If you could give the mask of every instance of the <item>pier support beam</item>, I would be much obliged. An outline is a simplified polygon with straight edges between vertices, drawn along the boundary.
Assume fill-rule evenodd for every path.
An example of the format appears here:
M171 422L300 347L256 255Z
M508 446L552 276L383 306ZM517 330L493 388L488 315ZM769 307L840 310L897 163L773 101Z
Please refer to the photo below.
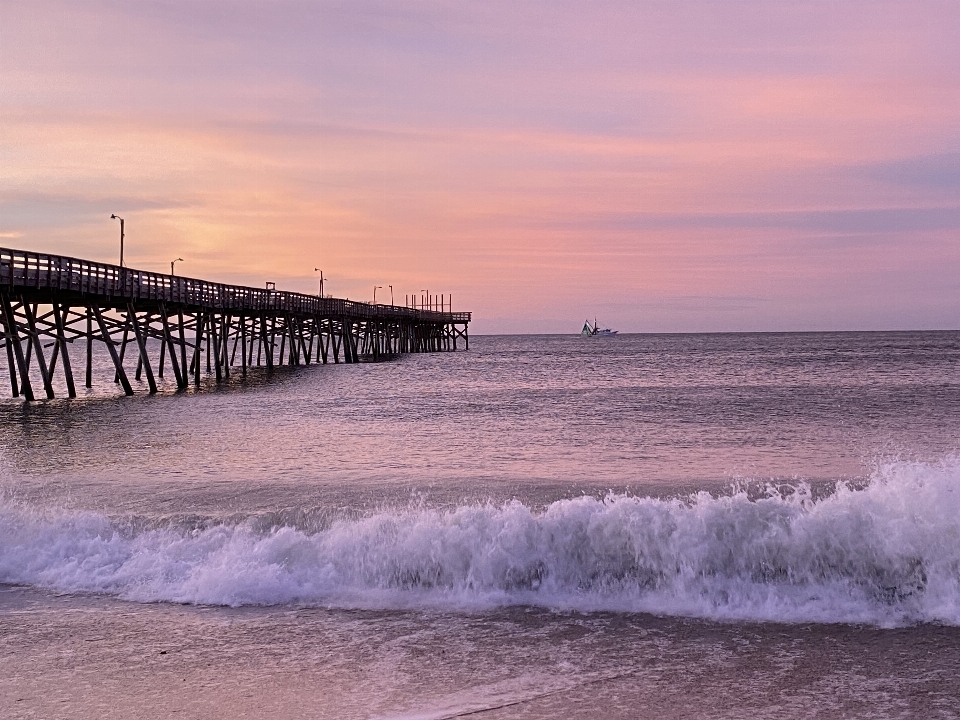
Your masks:
M203 337L204 313L201 311L196 314L195 342L194 355L192 366L194 374L194 382L195 386L200 386L201 362L202 345Z
M182 373L178 360L173 337L170 330L168 314L164 304L160 303L160 310L163 328L164 344L168 349L171 367L172 367L177 387L181 390L186 388L187 384L185 377L186 369L184 368Z
M93 315L92 308L88 307L86 311L86 357L85 380L85 388L92 388L92 356L93 334L92 324L93 320Z
M55 396L48 367L43 352L43 348L39 333L37 331L35 312L26 301L22 301L23 310L27 319L29 332L36 351L38 368L40 372L46 395L48 399L53 399Z
M57 304L53 304L53 310L56 327L58 345L62 359L62 364L69 398L76 398L76 390L73 377L71 364L68 352L64 319L64 315L69 312L69 307L62 307Z
M121 359L117 352L115 345L99 307L93 306L92 310L96 318L102 338L107 347L114 364L117 377L127 396L133 395L133 391L123 367Z
M31 401L35 399L29 376L27 362L25 357L9 295L6 291L0 291L0 309L3 313L6 329L8 349L11 343L20 375L19 389L15 380L13 380L14 389L13 396L17 397L22 393L26 400Z
M152 368L148 357L144 333L141 327L135 311L133 303L128 303L128 322L132 325L139 350L139 359L146 373L150 394L155 394L157 391L157 386Z

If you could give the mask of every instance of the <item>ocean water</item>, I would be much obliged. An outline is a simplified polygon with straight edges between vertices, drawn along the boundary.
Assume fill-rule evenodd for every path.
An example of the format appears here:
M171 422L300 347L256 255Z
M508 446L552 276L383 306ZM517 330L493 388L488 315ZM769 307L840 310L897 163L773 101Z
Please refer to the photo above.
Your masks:
M177 394L168 382L159 395L122 398L98 355L99 383L77 399L33 403L0 399L0 717L411 718L958 717L960 694L960 332L764 334L474 337L468 353L405 356L385 363L284 368L269 378L261 372Z

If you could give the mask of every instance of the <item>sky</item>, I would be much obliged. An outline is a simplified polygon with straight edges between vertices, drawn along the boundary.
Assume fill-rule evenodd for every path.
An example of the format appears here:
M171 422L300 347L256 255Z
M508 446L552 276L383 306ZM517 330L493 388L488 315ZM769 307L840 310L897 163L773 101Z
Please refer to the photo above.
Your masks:
M586 317L624 332L939 329L960 327L960 2L754 0L369 2L365 0L294 2L56 2L0 2L0 246L117 262L119 229L111 214L126 218L126 265L162 272L179 256L178 275L316 293L318 266L335 296L384 302L422 293L452 295L453 309L473 311L472 333L578 332Z

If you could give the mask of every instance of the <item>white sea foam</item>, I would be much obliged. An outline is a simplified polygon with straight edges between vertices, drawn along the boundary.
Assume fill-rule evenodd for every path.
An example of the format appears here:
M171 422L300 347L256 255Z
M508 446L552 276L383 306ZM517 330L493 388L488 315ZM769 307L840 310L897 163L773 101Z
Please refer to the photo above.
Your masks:
M561 609L635 611L725 619L869 623L888 625L922 622L960 623L960 457L935 463L895 462L881 467L861 489L843 486L819 500L801 483L792 493L750 498L744 490L717 497L704 493L686 499L668 500L618 495L557 501L538 512L517 501L501 505L468 505L449 510L413 509L382 512L363 519L337 522L316 533L282 525L265 530L256 523L211 524L199 529L170 527L138 530L98 514L29 509L10 501L0 506L0 582L66 591L106 593L130 600L236 605L293 603L342 607L420 607L481 608L511 604L528 604Z

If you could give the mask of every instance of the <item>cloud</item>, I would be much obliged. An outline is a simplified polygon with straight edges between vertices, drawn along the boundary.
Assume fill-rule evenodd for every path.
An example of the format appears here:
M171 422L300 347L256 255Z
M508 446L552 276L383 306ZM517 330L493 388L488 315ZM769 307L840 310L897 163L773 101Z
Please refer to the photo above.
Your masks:
M960 189L960 152L953 152L928 155L923 155L871 164L861 168L862 175L896 185L915 186L922 188L934 188L952 190Z
M960 207L920 208L916 207L847 209L711 213L620 213L590 214L557 223L557 227L586 229L633 230L732 229L789 229L828 233L902 233L960 229Z

